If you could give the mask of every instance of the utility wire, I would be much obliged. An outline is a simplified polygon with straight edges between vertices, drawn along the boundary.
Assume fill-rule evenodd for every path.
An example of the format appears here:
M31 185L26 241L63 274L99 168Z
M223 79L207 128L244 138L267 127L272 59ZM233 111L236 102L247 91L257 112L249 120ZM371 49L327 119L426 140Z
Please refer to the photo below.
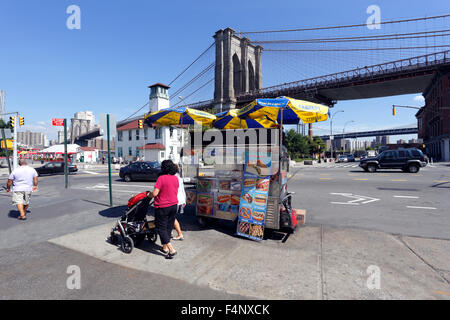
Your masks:
M259 31L239 32L242 34L254 34L269 33L292 32L320 30L339 29L346 28L363 27L367 26L367 22L363 24L346 25L336 26L321 27L307 28L292 29L278 30L269 30ZM445 15L434 16L428 17L416 18L400 20L385 21L375 24L378 25L398 23L417 21L427 20L434 19L450 17L450 13Z

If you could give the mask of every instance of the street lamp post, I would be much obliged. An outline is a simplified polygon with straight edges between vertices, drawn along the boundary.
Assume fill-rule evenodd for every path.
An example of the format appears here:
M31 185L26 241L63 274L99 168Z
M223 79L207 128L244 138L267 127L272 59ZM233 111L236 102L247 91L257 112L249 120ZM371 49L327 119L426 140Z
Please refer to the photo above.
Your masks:
M185 103L186 106L187 104L183 97L182 96L179 96L177 97Z
M332 125L333 119L336 114L340 112L344 112L344 110L339 110L332 114L330 118L330 138L331 154L331 159L334 159L333 154L333 140L335 139L332 139L333 137Z

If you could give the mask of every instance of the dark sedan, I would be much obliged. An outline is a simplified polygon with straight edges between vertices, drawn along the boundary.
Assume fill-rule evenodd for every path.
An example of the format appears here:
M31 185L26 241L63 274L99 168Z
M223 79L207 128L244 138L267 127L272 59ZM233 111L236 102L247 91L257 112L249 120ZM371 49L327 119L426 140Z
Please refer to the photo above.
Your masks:
M47 174L49 175L56 174L64 174L64 162L51 162L39 167L35 168L39 176ZM74 173L78 171L77 165L73 165L69 163L68 166L68 172L70 173Z
M146 181L156 181L161 171L161 164L158 162L135 162L131 164L121 168L119 174L120 178L127 182L135 180Z

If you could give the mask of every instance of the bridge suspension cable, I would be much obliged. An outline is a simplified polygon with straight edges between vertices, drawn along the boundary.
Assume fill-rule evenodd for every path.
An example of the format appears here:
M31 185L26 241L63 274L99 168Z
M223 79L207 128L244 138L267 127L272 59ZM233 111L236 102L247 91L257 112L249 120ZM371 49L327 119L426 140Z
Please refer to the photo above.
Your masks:
M174 82L182 75L194 64L207 52L214 46L215 42L214 42L206 49L190 64L179 74L169 83L169 86Z
M376 51L389 50L418 49L439 48L446 47L450 47L450 44L446 44L442 45L420 46L391 47L373 48L356 48L334 49L267 49L263 51L276 52L334 52L357 51Z
M389 40L412 39L421 38L438 37L449 36L450 33L443 33L446 32L450 32L450 29L446 29L444 30L439 30L418 32L410 33L396 34L392 34L369 36L342 37L328 38L294 39L272 40L250 41L254 44L268 44L297 43L318 43L341 42L349 42L372 41Z
M254 31L242 32L238 32L241 34L254 34L269 33L292 32L310 31L319 30L341 29L345 28L366 27L367 23L361 24L344 25L336 26L317 27L307 28L289 29L275 30ZM441 15L428 17L415 18L399 20L383 21L376 23L382 25L387 24L400 23L418 21L423 21L427 20L443 18L450 17L450 13L445 15Z
M186 96L185 97L184 99L187 99L196 93L200 90L202 89L213 81L214 81L214 78L211 79L201 86ZM177 103L173 105L174 107L180 104L182 102L181 101L177 102Z
M215 64L214 61L195 76L189 81L180 88L171 95L176 96L178 95L200 78L213 68L214 68Z

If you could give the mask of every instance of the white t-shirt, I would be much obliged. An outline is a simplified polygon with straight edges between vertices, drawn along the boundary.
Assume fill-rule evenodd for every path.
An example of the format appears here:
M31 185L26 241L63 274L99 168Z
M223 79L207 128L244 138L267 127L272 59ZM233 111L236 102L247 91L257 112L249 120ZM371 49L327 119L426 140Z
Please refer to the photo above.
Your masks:
M178 194L177 192L178 205L186 204L186 196L183 179L180 177L179 173L176 173L179 183Z
M24 165L26 166L21 166L17 167L10 175L8 179L13 181L13 192L23 191L27 192L31 192L32 191L33 183L33 178L37 177L38 175L35 169L31 167Z

